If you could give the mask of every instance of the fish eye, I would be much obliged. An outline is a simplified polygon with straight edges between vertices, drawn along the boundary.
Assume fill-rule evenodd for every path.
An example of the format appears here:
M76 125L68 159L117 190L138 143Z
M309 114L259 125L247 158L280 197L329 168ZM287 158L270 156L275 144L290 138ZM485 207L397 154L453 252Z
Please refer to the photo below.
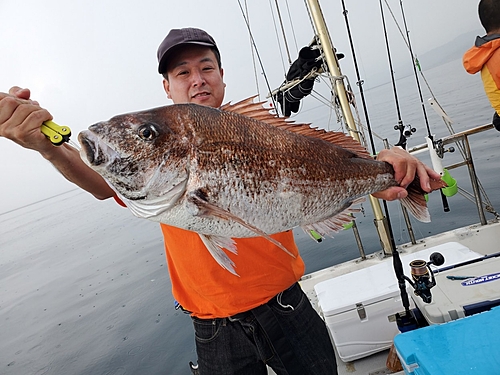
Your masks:
M143 125L138 128L138 134L140 138L146 141L151 141L155 139L159 134L158 130L154 124L149 123L144 125Z

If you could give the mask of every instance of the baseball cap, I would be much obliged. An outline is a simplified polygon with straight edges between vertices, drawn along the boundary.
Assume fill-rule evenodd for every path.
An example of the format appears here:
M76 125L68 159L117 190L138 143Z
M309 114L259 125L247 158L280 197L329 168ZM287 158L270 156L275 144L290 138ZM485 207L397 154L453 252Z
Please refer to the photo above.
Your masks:
M165 38L160 45L157 52L158 62L158 72L161 74L165 72L166 67L168 60L168 53L175 47L184 44L195 44L204 46L213 47L218 51L215 41L208 33L203 30L195 28L184 28L180 29L172 29Z

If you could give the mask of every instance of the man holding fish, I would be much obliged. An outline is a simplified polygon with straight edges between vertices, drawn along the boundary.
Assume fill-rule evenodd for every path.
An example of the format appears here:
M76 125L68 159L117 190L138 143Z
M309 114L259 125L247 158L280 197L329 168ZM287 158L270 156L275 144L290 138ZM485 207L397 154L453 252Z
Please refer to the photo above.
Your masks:
M190 230L198 227L198 222L192 221L185 225L172 225L170 219L160 219L174 298L191 314L194 326L200 374L267 374L266 363L278 374L337 374L334 351L325 324L312 307L298 283L305 270L290 227L279 233L260 231L258 225L233 213L232 206L222 207L210 200L217 192L197 187L183 206L189 207L188 214L205 219L209 214L216 218L208 223L210 227L229 222L255 234L227 240L222 235ZM0 94L0 136L9 138L23 147L36 150L49 161L69 180L100 199L114 198L128 207L138 216L151 208L142 204L148 199L144 191L158 185L158 169L151 173L151 177L133 194L119 188L125 177L113 184L113 176L103 168L118 160L120 147L132 147L128 138L110 140L105 146L101 138L114 137L106 133L106 126L113 126L121 117L95 125L79 136L83 149L82 154L68 145L54 147L40 131L41 123L53 119L49 112L30 99L30 90L13 87L9 94ZM209 112L222 105L225 89L220 53L213 38L202 29L172 29L158 49L158 72L163 75L163 86L168 98L176 104L191 103L203 106L171 107L208 114L201 121L212 115L226 116L226 111L242 112L240 108L226 106L220 111ZM402 149L396 148L379 152L378 160L388 162L394 170L393 179L400 184L373 194L378 198L390 200L408 198L407 187L418 175L422 191L430 192L433 180L441 178L438 174ZM127 115L133 121L148 115L148 120L134 128L148 147L159 140L166 129L157 127L151 112ZM167 193L169 209L186 196L192 181L177 174ZM189 151L182 152L182 141L179 146L169 151L171 159L177 150L184 159L191 158ZM137 170L143 171L148 168L136 166L130 174L137 180ZM147 212L147 217L153 220L160 215ZM155 159L155 148L146 156ZM105 150L114 154L103 159ZM225 252L237 249L238 255ZM214 169L223 167L214 162ZM240 174L247 173L242 165ZM253 106L243 104L243 110ZM253 195L263 195L259 190ZM223 153L230 153L229 146ZM259 113L259 119L267 117Z

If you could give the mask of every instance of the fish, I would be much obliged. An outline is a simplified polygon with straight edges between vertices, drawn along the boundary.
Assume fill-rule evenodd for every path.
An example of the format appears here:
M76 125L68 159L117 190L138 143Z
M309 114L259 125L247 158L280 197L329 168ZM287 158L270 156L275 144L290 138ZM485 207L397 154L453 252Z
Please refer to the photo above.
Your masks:
M82 160L103 177L135 216L196 232L218 264L237 276L234 265L223 249L237 254L234 238L262 236L292 256L291 252L269 235L299 227L307 231L315 231L322 236L331 236L353 220L353 213L360 211L354 207L362 201L364 196L398 185L391 164L375 160L360 143L343 133L329 131L277 117L252 97L233 104L229 103L218 109L190 103L170 105L116 116L107 121L96 123L78 135ZM425 222L431 221L422 189L417 177L408 188L408 196L400 201L416 219ZM447 186L442 180L431 181L432 190Z

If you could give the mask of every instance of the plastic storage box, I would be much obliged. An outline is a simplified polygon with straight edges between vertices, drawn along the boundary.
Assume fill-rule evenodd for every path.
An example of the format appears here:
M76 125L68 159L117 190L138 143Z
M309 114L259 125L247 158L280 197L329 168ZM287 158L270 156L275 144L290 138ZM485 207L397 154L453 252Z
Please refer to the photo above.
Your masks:
M320 308L330 332L340 358L344 361L350 361L367 356L388 348L392 345L394 336L399 333L396 323L388 321L388 316L403 310L397 281L391 259L373 266L321 282L315 285L315 291L318 297ZM422 259L428 261L430 254L437 251L444 255L446 261L442 267L479 257L481 255L456 242L450 242L401 257L406 275L410 276L409 262L415 259Z
M394 339L396 349L406 375L493 375L500 374L500 327L498 323L500 319L500 307L496 307L492 310L440 325L433 325L397 335Z

